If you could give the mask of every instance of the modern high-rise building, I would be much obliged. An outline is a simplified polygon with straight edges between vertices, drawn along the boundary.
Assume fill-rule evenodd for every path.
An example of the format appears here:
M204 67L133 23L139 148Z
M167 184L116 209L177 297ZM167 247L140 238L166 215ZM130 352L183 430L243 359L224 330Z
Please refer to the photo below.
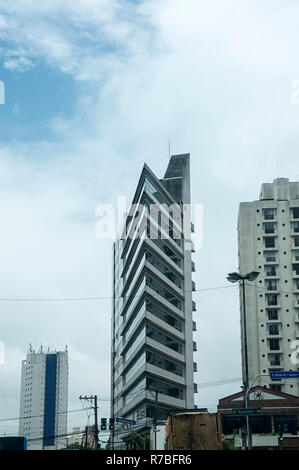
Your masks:
M278 380L270 380L270 371L298 371L298 366L294 360L294 352L298 348L299 328L299 182L290 182L287 178L279 178L270 183L262 184L259 200L240 204L238 226L239 248L239 269L241 274L245 275L253 270L260 273L255 282L246 282L245 298L246 302L246 319L249 383L259 374L264 374L256 380L256 384L269 387L275 390L299 396L299 380L284 379ZM243 309L241 307L241 329L243 378L245 375L245 355Z
M33 352L31 345L26 358L22 363L21 391L20 408L19 435L27 437L27 446L28 450L58 449L66 447L68 399L68 355L67 350L65 351L43 353L42 349L38 352Z
M193 340L193 333L196 329L196 325L192 318L192 312L197 309L191 295L196 286L192 280L192 271L196 271L191 256L194 246L191 240L191 233L194 229L189 216L190 200L190 159L189 154L171 156L164 178L158 179L146 164L144 165L130 209L125 218L123 229L113 248L113 289L114 293L112 317L112 331L111 416L135 420L139 430L149 428L154 419L164 420L172 409L194 409L194 394L197 390L194 381L194 373L198 366L193 361L193 352L196 348L196 344ZM117 434L118 442L122 436Z

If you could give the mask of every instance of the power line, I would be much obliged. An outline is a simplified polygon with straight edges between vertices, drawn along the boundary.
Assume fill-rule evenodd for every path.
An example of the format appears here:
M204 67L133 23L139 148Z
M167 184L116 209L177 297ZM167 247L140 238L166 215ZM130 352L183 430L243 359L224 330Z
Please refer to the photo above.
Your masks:
M216 386L219 386L232 383L238 382L242 380L241 378L234 378L230 379L225 379L217 381L198 384L198 388L208 388Z
M102 297L91 297L57 298L0 298L0 301L7 302L12 302L10 301L19 302L48 302L71 301L91 301L106 300L119 299L123 296L104 296ZM237 286L222 286L191 290L187 290L183 291L184 293L199 292L224 289L230 288L234 288ZM143 294L137 295L129 296L129 298L133 298L142 297Z
M28 416L13 418L0 418L0 421L13 421L25 419L29 419L43 417L46 415L44 414L40 414L42 415L36 415ZM55 413L56 414L66 414L76 412L81 412L85 410L81 408L82 409L71 410L67 411L63 411Z

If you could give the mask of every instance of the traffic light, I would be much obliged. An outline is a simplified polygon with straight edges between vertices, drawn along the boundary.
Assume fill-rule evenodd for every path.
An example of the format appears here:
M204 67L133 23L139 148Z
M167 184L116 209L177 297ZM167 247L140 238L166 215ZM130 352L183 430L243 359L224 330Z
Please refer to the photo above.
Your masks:
M104 432L107 428L107 419L105 418L101 418L101 430L104 430Z
M278 426L279 436L279 441L283 441L283 433L282 426L280 425Z
M115 422L114 418L110 418L109 421L109 430L113 430L115 429L114 422Z

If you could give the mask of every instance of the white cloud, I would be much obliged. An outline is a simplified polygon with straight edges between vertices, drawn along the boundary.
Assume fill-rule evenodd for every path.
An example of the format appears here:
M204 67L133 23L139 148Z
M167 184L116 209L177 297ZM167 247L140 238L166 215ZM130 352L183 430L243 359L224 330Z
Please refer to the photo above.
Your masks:
M24 57L17 57L19 58L14 58L7 60L4 61L4 68L14 71L23 72L28 70L33 67L33 62L30 60Z

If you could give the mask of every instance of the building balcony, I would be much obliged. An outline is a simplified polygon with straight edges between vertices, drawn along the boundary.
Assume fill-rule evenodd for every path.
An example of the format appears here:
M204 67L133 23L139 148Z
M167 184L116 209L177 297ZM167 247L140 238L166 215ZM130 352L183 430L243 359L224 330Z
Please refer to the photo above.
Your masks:
M197 363L195 362L193 362L193 372L198 372L198 370Z
M162 286L167 287L168 287L183 299L184 299L184 294L183 289L173 282L164 274L152 264L148 261L146 261L145 264L145 268L158 279ZM181 279L181 283L183 284L183 282Z
M155 291L148 286L146 286L145 291L146 294L150 297L157 303L171 313L173 313L180 318L184 318L183 310L181 310L176 307L170 302L160 295Z
M278 274L277 273L265 272L264 276L266 279L273 280L278 280L279 278Z
M196 285L194 281L192 281L192 290L193 292L196 291Z
M192 301L192 311L196 311L197 310L196 307L196 302L194 301ZM298 306L299 308L299 305Z
M147 390L143 390L134 398L122 408L122 413L124 417L129 411L137 407L141 403L145 401L155 403L155 393ZM159 393L158 396L158 404L169 407L171 409L186 409L186 401L183 399L179 399L166 395Z
M280 363L276 362L272 361L274 362L269 362L268 364L268 368L269 368L273 369L278 370L282 369L282 364L279 362Z
M267 331L266 335L268 339L277 339L275 338L279 339L282 338L282 333L280 332L276 333L278 334L273 334L268 331Z
M153 338L146 337L145 342L145 344L158 353L158 354L161 353L167 356L171 359L171 358L176 360L182 363L185 363L185 358L184 353L180 353L152 339Z
M197 326L195 321L192 321L192 329L193 331L197 331Z
M197 351L197 344L194 340L193 342L193 350L194 352Z
M145 317L146 321L147 319L147 324L151 323L154 327L158 327L158 329L163 331L165 334L169 333L176 338L181 341L184 341L185 338L184 333L173 327L166 322L161 319L150 312L146 310Z
M282 351L281 346L279 346L279 349L270 349L272 348L268 347L268 352L272 354L283 354L283 349Z
M158 379L160 378L169 382L173 382L175 384L185 385L185 377L180 376L169 371L161 368L149 363L146 363L145 368L146 372L152 376L153 376Z
M195 272L196 270L195 263L193 260L191 263L192 272Z

